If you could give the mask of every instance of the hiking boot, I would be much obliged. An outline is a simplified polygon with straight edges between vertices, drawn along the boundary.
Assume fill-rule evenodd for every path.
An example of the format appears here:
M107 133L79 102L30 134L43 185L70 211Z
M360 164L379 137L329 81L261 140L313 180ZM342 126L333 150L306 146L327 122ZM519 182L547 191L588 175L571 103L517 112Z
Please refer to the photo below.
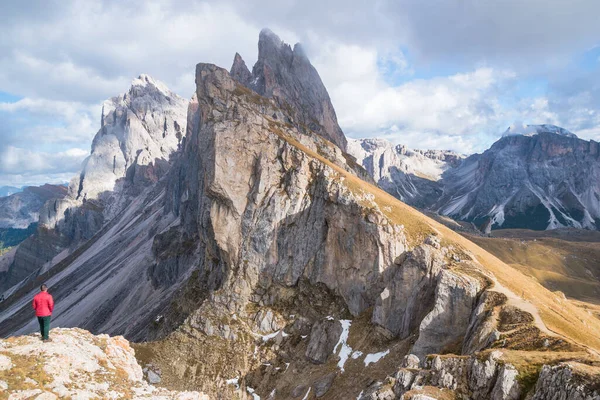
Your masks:
M44 342L52 342L52 339L48 338L46 339L41 340Z

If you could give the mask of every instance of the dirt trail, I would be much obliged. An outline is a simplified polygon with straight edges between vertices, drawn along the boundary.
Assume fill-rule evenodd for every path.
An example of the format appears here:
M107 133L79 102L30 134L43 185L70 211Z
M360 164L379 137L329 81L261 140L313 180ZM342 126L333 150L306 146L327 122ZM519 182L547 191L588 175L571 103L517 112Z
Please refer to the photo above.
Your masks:
M531 303L527 301L499 283L495 276L493 279L494 283L493 290L501 293L507 296L507 304L513 306L529 313L533 316L535 326L541 330L542 332L551 336L561 336L547 328L541 317L537 308Z

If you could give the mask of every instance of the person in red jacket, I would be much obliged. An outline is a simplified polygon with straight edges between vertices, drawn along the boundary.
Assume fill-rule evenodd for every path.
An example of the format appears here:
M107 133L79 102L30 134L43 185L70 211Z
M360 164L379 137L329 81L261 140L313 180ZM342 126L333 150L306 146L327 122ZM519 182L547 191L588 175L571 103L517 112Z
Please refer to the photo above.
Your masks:
M39 323L40 327L40 331L44 342L50 341L49 337L50 323L51 317L54 307L54 302L52 296L48 292L48 287L44 284L40 287L41 292L34 296L33 303L33 307Z

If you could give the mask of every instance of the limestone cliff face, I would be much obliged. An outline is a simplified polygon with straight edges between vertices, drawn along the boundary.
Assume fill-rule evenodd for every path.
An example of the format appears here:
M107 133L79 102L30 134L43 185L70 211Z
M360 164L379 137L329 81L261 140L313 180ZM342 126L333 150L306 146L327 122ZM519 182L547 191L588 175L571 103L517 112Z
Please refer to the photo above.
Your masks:
M223 290L232 293L232 302L249 300L257 286L269 287L274 284L293 286L302 278L325 284L345 299L352 314L356 315L373 304L376 296L378 275L407 247L401 227L374 223L365 217L360 196L355 195L343 183L343 178L335 169L307 154L302 148L332 158L337 165L346 165L341 152L316 135L303 134L285 120L289 117L274 104L250 91L232 79L226 71L212 65L200 64L197 69L197 96L199 103L196 113L195 131L191 131L179 168L184 179L177 183L174 210L179 213L188 234L200 237L200 242L207 245L205 262L218 257L219 264L205 263L204 268L212 273L222 270Z
M349 154L355 157L357 162L365 168L381 188L408 204L421 208L427 208L442 195L442 173L459 166L464 156L451 151L429 150L412 150L402 145L394 145L386 140L374 138L375 139L350 139L347 147Z
M270 30L264 29L260 34L258 47L259 51L258 59L252 70L251 76L240 55L236 54L230 74L239 82L265 97L274 99L276 104L287 112L294 122L303 126L307 129L320 135L335 144L345 152L347 141L338 124L336 114L326 89L322 82L316 69L312 66L300 44L296 44L293 49Z
M554 366L544 366L540 372L540 376L535 389L535 393L532 399L537 400L552 398L561 398L577 400L590 399L595 400L600 398L600 368L574 362L569 363L564 363Z
M127 176L132 183L155 182L165 173L167 168L162 164L169 161L171 154L176 151L185 133L186 123L187 101L169 90L163 83L143 74L133 81L128 92L104 102L101 119L101 127L92 144L91 154L85 162L79 179L74 182L70 195L76 199L94 199L104 192L115 191L116 180Z
M70 226L69 220L77 219L77 208L86 209L94 209L101 214L103 220L110 220L120 211L131 196L139 194L143 188L155 183L169 170L172 154L177 151L185 135L188 101L173 93L163 83L143 74L133 80L128 92L112 98L103 103L100 128L92 143L91 154L84 162L80 176L73 179L69 187L69 194L64 200L48 203L39 219L43 226L50 229L56 228L77 236L75 240L88 239L95 233L92 228L85 230L86 222L71 221L80 227ZM92 206L87 208L84 204L89 201Z
M405 358L402 367L394 375L389 377L383 382L377 382L362 393L358 400L395 399L411 399L424 398L428 399L445 398L450 394L459 398L471 399L516 400L524 398L539 399L555 399L594 400L600 397L597 387L600 377L598 368L574 362L562 363L555 366L543 366L537 384L527 393L521 385L523 378L510 362L502 351L491 351L483 357L470 357L434 356L419 366L412 355Z
M46 201L54 199L62 199L66 194L67 188L61 185L53 185L48 184L38 187L25 187L23 190L5 197L0 197L0 229L12 228L15 229L26 229L30 224L38 222L40 211Z
M345 157L336 151L319 154L327 143L318 135L306 135L285 122L287 115L271 101L252 92L233 79L228 72L211 64L199 64L196 71L197 93L190 111L189 132L184 153L171 172L181 179L170 179L165 212L177 215L181 222L163 235L173 238L186 238L196 244L197 287L208 292L202 303L171 336L175 349L183 339L185 348L194 347L194 356L183 354L190 369L170 367L176 376L192 373L195 384L210 393L233 389L225 381L246 375L246 386L265 394L275 390L286 398L309 389L320 390L326 383L317 380L305 386L270 380L281 373L252 371L260 362L276 365L293 362L308 368L318 368L339 358L337 370L343 371L344 364L369 363L366 353L347 344L352 325L362 315L390 343L405 346L421 360L430 354L450 352L468 354L500 343L500 330L508 336L526 329L538 342L547 338L527 318L506 330L497 314L511 311L502 295L487 291L491 283L480 265L469 256L459 259L456 248L443 244L434 234L410 243L405 226L395 223L378 204L367 183L361 181L344 169ZM179 262L176 251L159 263L154 274ZM196 372L200 365L221 363L225 358L229 364L221 369L203 367L204 375ZM317 306L324 290L331 297L328 306ZM224 353L202 355L217 345ZM498 391L513 389L499 385ZM279 350L271 348L272 339ZM498 295L500 301L489 300ZM258 345L251 337L258 336Z

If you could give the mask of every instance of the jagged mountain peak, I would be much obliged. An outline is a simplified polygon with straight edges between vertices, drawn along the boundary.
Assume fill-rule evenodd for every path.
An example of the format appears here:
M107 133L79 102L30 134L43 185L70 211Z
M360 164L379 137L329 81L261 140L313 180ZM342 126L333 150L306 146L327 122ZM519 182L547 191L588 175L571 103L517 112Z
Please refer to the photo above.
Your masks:
M118 201L126 201L127 196L121 196L124 186L128 186L134 193L142 190L144 186L161 178L169 169L171 156L179 147L186 132L186 118L189 101L175 94L162 82L142 73L138 78L133 79L131 86L127 92L106 100L103 104L99 130L92 141L91 153L83 162L80 175L71 180L67 197L59 203L46 205L46 209L40 216L40 225L50 228L55 228L64 220L66 211L80 206L84 201L106 197L111 197L98 220L110 219L123 205ZM96 224L86 223L82 237L87 238L97 229Z
M165 84L160 81L155 79L147 74L140 74L136 79L132 80L132 86L136 86L153 87L158 89L163 92L171 93L170 89Z
M131 85L128 92L116 97L105 101L103 107L111 108L111 103L141 101L138 99L143 99L143 103L171 102L171 100L177 101L181 99L181 97L169 89L167 85L159 80L155 79L147 74L140 74L138 77L132 80Z
M232 78L246 86L251 86L252 74L248 68L240 54L236 52L232 66L230 70L230 74Z
M487 231L493 228L522 228L540 230L570 227L593 229L600 229L600 190L597 177L600 169L598 143L580 139L564 128L546 124L510 127L505 135L483 153L470 156L459 167L444 176L444 195L434 204L434 209L443 214L472 222Z
M260 31L259 36L259 47L261 43L269 43L279 47L284 46L285 44L281 38L270 29L268 28L264 28Z
M521 135L526 136L533 136L542 133L553 133L559 135L574 138L578 137L573 133L564 128L554 125L550 124L528 125L517 123L510 125L504 133L502 137L509 136Z
M93 141L91 154L85 162L78 184L76 199L86 195L95 197L103 191L111 191L116 180L125 176L132 166L148 165L155 164L156 160L168 160L171 153L177 149L185 132L188 101L174 93L162 82L146 74L141 74L138 78L134 79L128 92L105 101L103 105L100 130ZM146 172L153 176L158 171Z
M419 150L411 149L401 144L395 145L385 139L379 138L369 138L367 139L350 139L348 143L348 153L355 157L358 163L362 165L382 188L402 200L417 206L423 206L428 198L437 198L441 192L439 181L445 171L458 165L464 157L452 151L436 150Z
M345 151L347 141L337 121L337 117L328 93L318 73L307 57L305 52L300 44L294 45L293 49L269 29L263 29L259 35L258 50L258 58L250 75L241 57L236 54L230 74L233 78L262 96L273 99L279 107L289 111L295 125L305 130L311 130L330 141Z

